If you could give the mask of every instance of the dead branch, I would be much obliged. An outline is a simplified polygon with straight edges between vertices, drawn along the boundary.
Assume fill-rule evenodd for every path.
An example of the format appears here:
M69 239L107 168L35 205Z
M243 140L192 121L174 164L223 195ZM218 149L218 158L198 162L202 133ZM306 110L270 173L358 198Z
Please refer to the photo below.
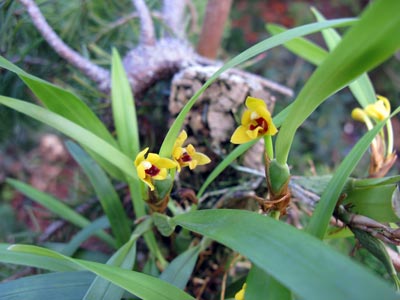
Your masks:
M154 25L151 16L150 12L144 0L132 0L132 2L136 9L139 15L140 23L140 38L139 43L145 45L150 46L155 44L156 42Z
M185 31L183 19L185 9L186 1L180 0L164 0L163 4L162 13L164 18L164 22L169 28L172 32L175 37L181 39L185 39Z
M88 77L97 83L101 87L109 81L109 72L106 70L94 64L74 50L64 43L61 39L48 24L38 7L33 0L19 0L25 7L32 20L32 21L43 37L56 52L63 58L78 69Z
M209 0L207 4L205 16L201 33L197 47L197 52L201 55L211 59L215 59L220 46L225 24L229 14L231 6L232 0Z

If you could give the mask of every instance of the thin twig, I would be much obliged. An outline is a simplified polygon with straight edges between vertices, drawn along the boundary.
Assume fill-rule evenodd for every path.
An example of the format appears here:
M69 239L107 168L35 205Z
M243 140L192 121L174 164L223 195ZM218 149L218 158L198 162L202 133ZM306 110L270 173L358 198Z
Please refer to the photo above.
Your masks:
M185 11L186 1L178 0L164 0L163 3L162 13L165 24L170 28L173 34L177 37L181 39L185 39L185 31L183 19L184 11Z
M45 19L39 8L33 0L19 0L25 7L33 23L43 37L56 52L67 61L78 69L95 82L99 84L100 87L109 81L109 72L106 70L94 64L74 50L64 43L61 39L50 26Z
M140 44L150 46L155 44L156 42L154 24L152 20L150 12L144 0L132 0L132 2L136 9L140 19Z

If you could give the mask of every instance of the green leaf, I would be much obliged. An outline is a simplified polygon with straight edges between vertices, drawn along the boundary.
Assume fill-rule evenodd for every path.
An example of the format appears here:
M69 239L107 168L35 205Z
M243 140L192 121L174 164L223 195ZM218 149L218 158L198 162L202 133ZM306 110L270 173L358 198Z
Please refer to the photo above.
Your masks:
M339 27L348 26L356 22L356 20L349 18L347 19L341 19L330 21L314 23L294 28L283 33L272 37L260 42L239 54L225 64L210 77L207 81L193 96L183 108L171 126L164 140L160 150L160 155L168 158L171 154L175 140L178 135L187 114L198 98L208 86L212 84L223 72L244 62L259 54L284 43L294 38L320 31L325 28L334 27Z
M334 93L347 85L363 73L373 68L393 54L400 46L400 36L397 29L400 28L400 20L397 13L400 9L400 2L395 0L382 0L373 2L365 12L359 22L348 31L341 42L327 58L317 69L310 78L297 97L289 114L286 121L281 127L276 140L276 159L282 164L286 163L294 136L297 129L312 112L326 99Z
M0 103L15 110L25 114L54 128L67 135L103 158L125 173L129 177L138 180L136 170L133 164L133 160L126 156L117 149L104 140L95 135L86 129L76 124L61 116L36 105L16 99L3 96L0 95Z
M389 185L381 185L372 187L351 189L353 190L346 193L346 198L343 200L342 204L347 207L349 212L368 217L382 223L396 222L400 222L400 199L398 199L398 193L397 184L391 184Z
M135 158L140 149L139 137L137 119L134 101L131 88L119 55L116 49L113 47L112 54L112 87L111 91L112 99L112 107L114 120L119 144L123 153L129 157Z
M132 270L135 262L136 254L136 242L138 238L151 228L152 221L151 218L147 218L141 223L136 227L130 238L128 242L119 249L107 262L106 264L120 267L128 270ZM96 277L87 292L83 300L120 299L125 291L121 288L111 283L107 280L100 277Z
M76 271L74 272L54 272L45 274L30 276L11 281L5 282L0 284L0 299L5 300L17 300L21 299L28 300L49 299L66 300L73 300L82 299L94 276L89 272Z
M48 210L67 221L79 227L83 228L89 225L92 222L87 219L69 207L60 200L50 195L36 189L29 185L17 180L8 178L6 182L34 201L42 205L48 209ZM108 234L103 231L96 234L96 235L111 246L115 247L115 240Z
M102 230L110 227L110 225L107 216L103 216L93 221L88 225L84 227L84 228L74 235L72 239L65 246L62 250L61 253L68 256L73 256L74 253L78 250L82 243L89 239L90 237L94 235L98 232Z
M81 260L69 258L51 250L35 246L25 245L13 245L9 247L9 251L16 251L21 253L53 258L62 261L70 262L81 268L92 272L100 276L121 287L135 295L141 298L151 300L156 300L163 299L167 300L186 299L194 299L194 298L174 286L169 284L162 280L145 274L124 269L113 266ZM46 266L42 266L42 268L46 268Z
M6 244L0 243L0 262L5 263L21 265L29 266L37 268L46 268L47 270L64 272L65 271L74 271L81 270L83 269L79 266L66 260L61 260L53 257L39 256L35 254L24 253L16 252L9 251L10 244Z
M120 246L128 240L131 232L130 223L120 199L112 184L107 176L101 168L97 165L95 161L88 156L78 145L68 140L66 144L68 150L76 161L80 166L89 179L93 187L105 213L107 216L111 226L114 235L117 241L117 245Z
M296 38L289 41L284 44L285 48L286 48L295 54L307 61L315 65L319 65L325 60L328 55L327 51L318 45L304 38ZM271 34L276 35L284 32L288 29L286 27L275 24L269 24L265 27Z
M326 231L331 217L333 213L334 209L347 180L364 153L366 152L371 142L387 122L383 121L378 124L361 138L342 162L329 182L316 207L306 230L313 235L321 239L324 237ZM391 114L393 115L397 114L400 110L400 107Z
M182 227L206 236L221 243L245 256L255 264L291 290L301 299L316 300L324 299L328 300L347 299L373 300L380 299L399 299L398 295L381 279L377 277L368 270L355 263L350 259L334 250L317 239L289 225L269 217L247 211L233 210L204 210L183 214L173 218L174 222Z
M0 67L4 68L18 75L24 82L49 110L81 126L106 141L111 145L118 148L118 145L110 133L103 124L84 102L80 100L77 96L70 92L34 76L27 73L2 57L0 55ZM123 179L122 172L94 153L91 152L103 167L106 168L108 172L118 179Z
M188 249L175 258L162 273L159 278L183 290L186 286L190 278L197 261L199 255L202 250L202 245L200 244Z
M349 87L351 91L362 107L366 107L367 105L372 104L376 101L376 93L368 76L365 72L356 80L350 83ZM331 51L340 43L341 39L340 35L333 29L326 29L321 32L328 46ZM326 20L322 14L315 8L311 8L311 9L315 16L318 21L324 21Z
M316 44L304 38L297 38L284 44L285 47L292 52L300 57L313 64L318 66L325 60L329 53L329 52L325 50ZM349 87L351 91L360 104L360 105L364 107L369 104L374 102L376 97L374 89L370 80L367 74L365 73L349 84ZM271 33L275 35L286 31L287 29L285 27L273 24L267 25L267 30Z
M245 293L245 300L257 300L262 299L269 300L273 300L277 299L282 300L291 300L292 298L291 292L284 286L269 275L263 270L257 266L253 265L248 275L246 282L247 285Z

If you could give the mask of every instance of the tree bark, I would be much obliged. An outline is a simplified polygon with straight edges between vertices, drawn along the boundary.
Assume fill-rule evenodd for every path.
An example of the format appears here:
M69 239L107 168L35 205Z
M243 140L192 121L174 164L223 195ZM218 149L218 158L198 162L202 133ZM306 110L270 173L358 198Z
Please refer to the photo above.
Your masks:
M206 57L210 59L216 59L218 51L219 50L223 33L225 24L229 14L232 2L232 0L209 0L207 4L205 16L201 33L197 47L197 52L202 56Z

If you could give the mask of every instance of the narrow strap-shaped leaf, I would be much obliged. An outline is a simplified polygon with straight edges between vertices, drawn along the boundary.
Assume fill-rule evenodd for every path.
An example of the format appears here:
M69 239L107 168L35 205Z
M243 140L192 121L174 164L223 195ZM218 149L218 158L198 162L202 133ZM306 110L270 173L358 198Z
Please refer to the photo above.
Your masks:
M131 231L130 226L130 222L123 207L120 199L112 184L102 169L98 166L94 160L89 157L81 147L71 141L67 141L66 144L68 150L83 170L88 177L94 189L103 209L109 220L113 233L116 238L119 247L127 241L128 241Z
M136 243L137 239L143 235L147 231L151 228L152 221L150 217L138 225L135 229L130 238L128 242L119 249L107 262L106 264L120 267L128 270L132 270L135 262L136 254ZM111 283L107 280L100 277L96 277L87 292L83 300L95 300L120 299L124 292L122 288Z
M73 256L73 255L79 248L83 242L84 242L101 230L109 228L110 226L107 216L103 216L93 221L73 236L73 237L66 245L62 250L61 253L68 256Z
M131 88L119 55L115 47L112 51L112 88L111 88L113 116L117 134L118 141L120 145L122 152L129 157L135 158L140 149L138 127L135 106Z
M89 272L75 271L73 272L55 272L44 274L25 277L3 283L0 284L0 299L5 300L16 300L20 299L29 300L47 299L68 300L73 300L82 299L94 276Z
M191 276L197 260L199 255L202 250L202 245L200 244L188 249L175 258L162 273L159 278L168 282L181 289L185 288Z
M324 237L327 228L337 202L345 184L351 173L369 147L372 141L386 123L386 120L379 123L371 130L364 135L357 143L341 163L331 180L330 180L315 209L307 228L307 231L313 235L321 239ZM400 107L391 114L394 115L400 112Z
M104 125L84 102L71 92L63 89L62 88L29 74L7 60L3 57L0 56L0 67L4 68L18 75L44 105L48 109L85 128L106 141L113 146L118 148L118 145L110 133ZM122 172L109 163L105 160L95 154L94 155L99 162L104 167L115 177L119 179L123 179Z
M358 23L348 31L341 42L316 70L305 85L294 102L287 118L287 121L283 123L276 140L276 158L279 163L286 164L293 139L297 129L312 112L325 100L334 93L347 85L363 73L371 69L381 63L400 48L400 36L397 31L400 27L400 19L397 12L400 11L400 1L394 0L380 0L371 3L362 16Z
M269 217L248 211L219 209L221 210L210 210L194 211L177 216L172 219L176 224L190 230L201 234L221 243L245 256L255 264L291 290L301 299L316 300L324 299L328 300L347 299L360 300L393 299L400 299L387 283L350 259L334 250L316 238L289 225Z
M284 44L287 49L311 63L318 66L325 60L329 53L329 52L325 50L316 44L304 38L296 38ZM367 105L375 101L375 92L371 82L367 74L365 72L355 80L350 83L349 87L351 91L361 106L365 107ZM267 30L271 33L275 35L286 31L287 29L282 26L274 24L267 25Z
M289 41L284 44L284 47L305 60L315 65L319 65L325 60L328 55L327 51L318 45L312 42L307 39L299 37ZM283 26L275 24L269 24L265 27L271 34L276 35L284 32L289 29Z
M48 249L35 246L25 245L13 245L9 247L9 251L35 255L38 257L49 257L61 261L67 261L76 265L81 268L92 272L102 277L123 288L129 292L143 299L150 300L169 300L184 299L186 300L195 299L183 291L164 281L154 277L141 273L120 268L113 266L93 262L70 258ZM47 266L43 264L42 268L46 268ZM0 261L3 259L0 256Z
M330 21L309 24L295 28L281 34L274 36L256 44L235 57L225 64L210 77L207 81L193 96L183 108L170 128L164 140L159 153L164 156L170 156L171 154L175 139L178 135L187 114L198 98L208 86L212 84L223 72L240 64L259 54L279 45L281 45L290 40L297 37L313 33L329 27L341 27L348 26L355 23L355 19L347 18L349 19L342 19Z
M10 244L0 243L0 262L3 263L14 264L34 267L37 268L44 268L48 270L64 272L65 271L75 271L84 270L79 266L66 260L61 260L56 258L44 256L40 256L33 254L9 251Z
M91 222L87 219L69 207L60 200L50 195L36 189L29 185L17 180L8 178L6 182L34 201L44 206L50 211L65 220L81 228L88 226ZM111 246L115 247L115 241L110 235L103 231L102 232L96 233L96 235Z
M47 110L41 107L27 102L12 98L3 96L0 95L0 103L15 110L25 114L58 130L81 144L97 154L122 171L129 177L138 180L136 170L133 165L133 161L107 142L84 128L57 114Z
M349 87L351 91L362 107L366 107L367 105L372 104L376 101L376 94L372 84L367 74L364 73L356 80L350 83ZM337 31L331 28L329 28L322 31L322 34L331 52L338 44L339 44L341 40L341 36L337 32ZM318 21L324 21L326 20L322 14L315 8L312 8L312 11Z
M257 300L261 299L270 300L277 300L275 299L284 300L291 300L292 296L291 291L287 289L284 285L277 281L263 270L257 266L253 265L247 277L246 283L247 285L245 293L245 300Z

